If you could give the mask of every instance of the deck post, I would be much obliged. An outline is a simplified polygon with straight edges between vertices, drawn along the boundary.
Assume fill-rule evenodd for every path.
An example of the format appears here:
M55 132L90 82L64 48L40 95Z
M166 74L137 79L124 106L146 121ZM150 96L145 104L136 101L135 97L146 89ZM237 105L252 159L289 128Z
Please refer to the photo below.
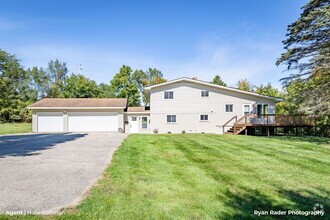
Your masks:
M295 131L297 137L298 135L298 127L295 127Z
M270 136L269 127L267 126L266 128L267 132L267 136Z
M245 127L245 135L247 135L247 127Z

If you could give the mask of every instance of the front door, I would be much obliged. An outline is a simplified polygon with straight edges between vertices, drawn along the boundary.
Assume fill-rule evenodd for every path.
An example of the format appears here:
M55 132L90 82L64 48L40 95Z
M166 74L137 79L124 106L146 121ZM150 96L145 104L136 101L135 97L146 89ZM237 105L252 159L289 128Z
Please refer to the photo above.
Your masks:
M141 128L144 130L148 130L148 123L149 125L148 121L148 117L147 116L143 116L141 117L142 119Z
M139 122L138 118L139 120L138 116L130 116L130 133L138 133L139 131Z

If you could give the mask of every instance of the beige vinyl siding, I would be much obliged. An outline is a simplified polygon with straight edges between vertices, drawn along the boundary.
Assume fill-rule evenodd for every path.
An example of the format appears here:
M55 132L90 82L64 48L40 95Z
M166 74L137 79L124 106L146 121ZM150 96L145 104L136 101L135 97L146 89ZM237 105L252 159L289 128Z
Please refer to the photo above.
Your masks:
M224 89L210 87L205 85L201 85L188 82L180 82L171 84L151 89L150 96L150 112L151 118L150 127L151 131L158 129L160 133L165 133L169 132L176 133L180 133L184 130L187 132L198 133L202 132L211 133L221 133L222 129L218 127L224 124L232 117L236 115L239 117L243 117L243 104L257 105L255 103L264 103L269 105L269 113L275 113L275 102L270 99L255 96L232 91L222 90ZM166 115L176 115L177 123L166 123ZM164 91L174 91L174 99L164 99ZM233 112L225 112L225 104L233 104L234 106ZM207 121L200 121L200 115L208 114L209 120ZM209 97L201 97L201 91L209 91Z

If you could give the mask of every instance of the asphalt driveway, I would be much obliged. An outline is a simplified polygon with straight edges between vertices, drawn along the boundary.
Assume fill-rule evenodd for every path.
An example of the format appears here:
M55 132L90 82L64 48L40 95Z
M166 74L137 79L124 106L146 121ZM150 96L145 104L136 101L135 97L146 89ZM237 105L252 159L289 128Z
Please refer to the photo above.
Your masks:
M0 136L0 213L5 213L8 211L56 211L73 204L80 200L82 195L99 178L110 161L113 153L127 135L120 133L98 132L94 133L78 133L56 134L33 134Z

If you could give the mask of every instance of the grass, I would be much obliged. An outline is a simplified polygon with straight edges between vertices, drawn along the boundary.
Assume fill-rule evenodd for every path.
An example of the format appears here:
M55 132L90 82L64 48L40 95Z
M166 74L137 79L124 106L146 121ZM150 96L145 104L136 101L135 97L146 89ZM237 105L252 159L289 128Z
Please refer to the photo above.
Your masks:
M8 123L4 124L0 124L0 135L7 134L27 133L32 132L32 127L31 123Z
M310 137L262 137L198 134L172 135L130 135L115 154L111 166L106 170L104 178L93 188L90 194L78 207L67 210L60 218L85 219L233 219L252 218L254 210L312 210L315 203L321 202L328 211L330 204L330 150L329 139Z

